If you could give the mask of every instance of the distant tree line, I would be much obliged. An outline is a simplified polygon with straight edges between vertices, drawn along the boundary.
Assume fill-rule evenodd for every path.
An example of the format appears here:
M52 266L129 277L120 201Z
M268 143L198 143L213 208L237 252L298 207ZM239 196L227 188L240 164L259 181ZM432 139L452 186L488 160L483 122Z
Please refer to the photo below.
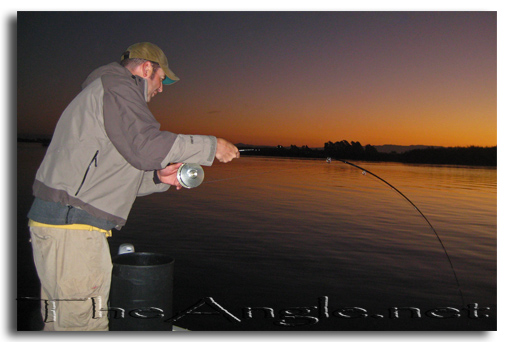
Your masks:
M314 158L326 158L371 161L386 161L408 163L439 164L483 166L497 166L497 147L479 147L475 146L463 147L430 147L410 150L402 153L393 152L389 153L380 152L373 146L368 144L364 146L359 142L342 140L337 142L326 142L323 149L311 149L306 145L299 147L293 144L288 148L280 145L274 148L257 148L252 151L245 152L246 155L274 156L289 157Z
M40 138L42 137L36 138L37 137L32 138L28 138L18 137L17 142L35 143L39 143L43 145L43 146L47 146L50 144L51 140L51 138Z
M379 153L376 148L370 145L363 146L358 142L353 142L349 143L345 140L335 143L329 142L325 143L324 151L326 156L331 156L335 158L360 160L375 161L392 161L406 163L441 164L466 165L487 166L497 166L497 147L479 147L475 146L463 147L431 147L411 150L401 153L392 152L390 153Z
M295 145L291 145L287 147L280 145L276 147L269 147L250 149L243 154L248 155L271 156L307 158L327 158L369 161L387 161L407 163L438 164L482 166L497 166L497 147L480 147L476 146L462 147L432 147L415 149L400 153L392 152L388 153L380 152L373 146L368 144L364 146L359 142L342 140L337 142L326 141L323 149L312 149L305 145L299 147ZM35 142L40 143L44 146L48 146L50 139L32 139L18 138L18 142Z
M447 164L481 166L497 166L497 147L485 147L472 146L468 147L458 147L436 148L417 149L405 152L397 156L399 161L405 163L445 164Z
M334 158L348 159L359 160L371 160L373 161L382 159L379 153L376 148L368 144L364 148L359 141L356 142L352 141L350 143L344 139L343 141L336 142L334 143L330 141L324 144L324 149L325 155Z

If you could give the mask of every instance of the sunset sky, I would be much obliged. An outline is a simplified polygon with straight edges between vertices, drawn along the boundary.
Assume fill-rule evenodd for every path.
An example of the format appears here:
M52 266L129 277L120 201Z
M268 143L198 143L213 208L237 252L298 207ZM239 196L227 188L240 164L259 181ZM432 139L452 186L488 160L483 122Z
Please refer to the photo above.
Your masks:
M19 12L17 18L17 134L51 134L62 111L80 90L80 85L90 72L97 67L118 60L122 52L134 42L149 41L160 46L167 55L171 68L182 80L166 88L148 105L164 129L177 133L216 135L237 143L272 145L322 147L325 142L345 140L374 145L382 144L456 146L493 146L497 144L497 12L348 12L340 11L318 12L249 12L45 12L41 13Z

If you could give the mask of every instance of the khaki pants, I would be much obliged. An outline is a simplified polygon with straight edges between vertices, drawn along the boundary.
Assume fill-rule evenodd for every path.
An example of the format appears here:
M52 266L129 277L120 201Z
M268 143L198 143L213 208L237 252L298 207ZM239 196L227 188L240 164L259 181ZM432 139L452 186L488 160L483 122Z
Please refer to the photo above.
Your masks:
M44 330L63 331L108 330L108 321L107 317L108 301L111 279L112 263L106 235L97 231L76 230L42 227L30 227L32 245L35 264L41 283L41 310L45 326Z

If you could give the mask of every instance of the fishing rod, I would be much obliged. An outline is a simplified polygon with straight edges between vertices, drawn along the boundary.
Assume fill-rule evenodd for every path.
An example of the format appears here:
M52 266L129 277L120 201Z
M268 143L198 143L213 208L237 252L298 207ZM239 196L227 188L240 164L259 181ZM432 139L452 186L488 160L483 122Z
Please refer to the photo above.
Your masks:
M348 161L343 159L333 158L336 160L354 167L363 171L363 175L369 174L381 181L387 185L394 190L410 203L418 212L424 219L428 224L437 238L444 252L451 267L460 295L463 305L465 305L464 297L461 288L459 280L449 254L436 230L425 215L421 211L410 199L399 190L391 184L382 178L370 171ZM327 162L330 163L332 159L331 157L327 157Z
M410 199L394 186L382 178L370 171L346 160L342 159L334 158L336 160L356 168L362 171L364 175L369 174L381 181L394 190L412 205L427 223L437 238L444 252L451 267L463 304L465 305L464 297L461 288L459 280L456 272L448 252L436 230L425 215L422 212ZM187 188L193 188L198 186L204 181L204 172L202 168L199 164L184 164L178 169L177 178L181 185ZM205 183L224 181L237 178L245 178L251 176L255 176L256 174L245 175L210 181ZM240 152L253 151L256 149L240 149ZM275 170L271 170L269 171L257 173L262 174L277 171ZM333 160L329 156L326 161L329 163Z

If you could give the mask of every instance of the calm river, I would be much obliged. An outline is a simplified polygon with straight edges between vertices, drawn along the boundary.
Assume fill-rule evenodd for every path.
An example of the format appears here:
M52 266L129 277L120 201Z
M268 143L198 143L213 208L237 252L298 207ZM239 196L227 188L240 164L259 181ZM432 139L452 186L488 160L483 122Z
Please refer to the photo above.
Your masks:
M354 162L389 182L410 199L424 214L438 233L452 261L460 286L460 292L451 266L442 246L429 225L410 203L385 184L355 168L337 161L252 157L243 157L228 164L217 163L204 169L207 177L199 188L175 190L140 198L136 201L126 226L109 238L112 255L116 254L120 243L133 243L138 252L167 253L175 259L174 312L184 311L204 299L206 303L197 311L214 314L188 314L174 324L194 330L496 330L496 271L497 185L496 168ZM18 144L18 261L17 265L18 297L38 296L37 279L32 263L25 216L30 206L32 180L46 149L36 144ZM18 323L23 329L32 324L29 303L19 301ZM218 311L207 304L206 298L218 303ZM219 314L222 307L227 314Z

